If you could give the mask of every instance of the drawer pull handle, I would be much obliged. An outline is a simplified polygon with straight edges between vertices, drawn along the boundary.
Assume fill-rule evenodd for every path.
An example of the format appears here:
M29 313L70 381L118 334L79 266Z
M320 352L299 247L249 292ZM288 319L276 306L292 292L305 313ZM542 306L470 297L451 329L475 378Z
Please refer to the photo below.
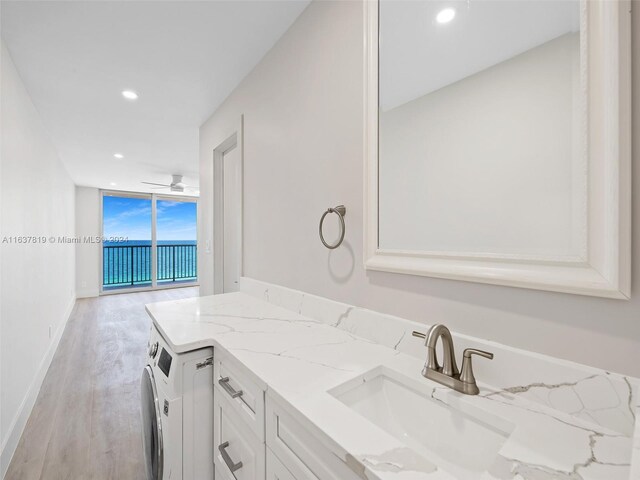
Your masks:
M210 357L208 358L202 362L196 363L196 369L199 370L208 366L212 366L213 364L213 357Z
M241 390L235 390L229 383L230 380L229 377L223 377L218 380L219 385L233 398L241 397L243 395L243 391Z
M232 473L240 469L243 465L242 461L235 464L229 455L226 451L226 449L229 445L229 441L227 441L220 445L219 445L218 449L225 463L231 472Z

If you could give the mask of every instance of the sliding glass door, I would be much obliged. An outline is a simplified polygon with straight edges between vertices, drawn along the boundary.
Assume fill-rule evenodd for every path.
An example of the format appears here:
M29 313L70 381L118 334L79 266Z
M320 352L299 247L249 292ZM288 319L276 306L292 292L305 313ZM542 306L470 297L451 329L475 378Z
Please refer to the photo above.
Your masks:
M197 199L190 197L160 196L153 194L138 194L104 191L102 195L102 223L103 235L102 258L102 292L117 290L165 287L175 285L194 284L197 280L197 248L196 244L197 220Z
M117 289L152 286L151 266L152 262L152 199L148 196L139 196L103 193L103 289Z
M197 206L195 202L182 199L167 198L159 199L156 204L157 272L157 283L165 285L174 282L194 282L197 277L196 225L197 211Z

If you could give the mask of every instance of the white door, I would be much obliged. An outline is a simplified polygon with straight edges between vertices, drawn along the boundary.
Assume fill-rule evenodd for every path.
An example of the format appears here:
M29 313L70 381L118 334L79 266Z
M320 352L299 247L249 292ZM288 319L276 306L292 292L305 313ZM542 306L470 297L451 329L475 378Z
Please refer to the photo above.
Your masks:
M241 219L240 200L241 196L240 159L239 147L235 146L229 150L225 151L222 158L223 198L223 293L239 291L240 264L240 223Z

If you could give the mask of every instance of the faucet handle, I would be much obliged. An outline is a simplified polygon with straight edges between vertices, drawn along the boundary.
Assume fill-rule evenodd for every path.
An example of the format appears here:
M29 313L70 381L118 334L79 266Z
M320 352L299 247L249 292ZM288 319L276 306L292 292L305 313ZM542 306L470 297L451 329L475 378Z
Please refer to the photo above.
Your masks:
M464 350L463 354L463 358L470 358L473 354L481 356L489 359L493 359L494 355L493 353L477 349L471 348L469 348Z
M473 371L472 364L472 355L478 355L490 359L494 357L493 353L473 348L464 349L462 367L460 375L460 381L469 385L468 389L468 393L474 395L480 392L479 391Z
M426 334L418 331L413 331L412 334L414 337L423 338L421 339L426 339Z

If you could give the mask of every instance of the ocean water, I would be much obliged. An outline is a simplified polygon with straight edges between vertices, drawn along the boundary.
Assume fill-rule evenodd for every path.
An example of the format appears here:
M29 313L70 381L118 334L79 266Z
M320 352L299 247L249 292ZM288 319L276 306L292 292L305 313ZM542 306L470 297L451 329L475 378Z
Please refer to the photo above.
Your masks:
M151 265L152 260L151 249L151 241L145 240L134 240L122 242L104 242L103 247L103 285L107 287L118 287L142 285L151 283L152 272ZM196 241L192 240L157 241L157 279L159 283L170 283L176 281L196 280L197 276L197 254Z

